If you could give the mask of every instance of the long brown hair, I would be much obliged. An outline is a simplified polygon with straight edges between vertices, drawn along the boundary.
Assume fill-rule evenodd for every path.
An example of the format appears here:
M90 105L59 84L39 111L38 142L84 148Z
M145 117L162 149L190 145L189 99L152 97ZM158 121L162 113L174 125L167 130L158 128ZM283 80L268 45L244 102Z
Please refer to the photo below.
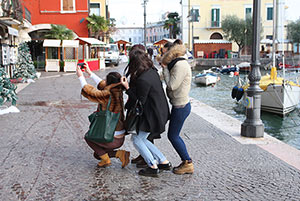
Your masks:
M145 71L146 71L151 68L154 68L153 62L152 61L148 56L146 52L139 49L135 49L131 51L130 50L129 59L129 63L127 67L126 77L130 76L130 82L135 82L136 79Z

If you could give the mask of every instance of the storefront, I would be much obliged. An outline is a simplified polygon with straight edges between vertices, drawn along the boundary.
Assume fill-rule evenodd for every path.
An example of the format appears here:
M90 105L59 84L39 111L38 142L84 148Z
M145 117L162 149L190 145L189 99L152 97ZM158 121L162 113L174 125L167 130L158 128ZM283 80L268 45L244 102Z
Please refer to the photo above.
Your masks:
M107 45L103 42L97 39L93 38L76 38L78 39L75 39L79 41L79 45L78 62L87 62L91 70L93 71L106 68L105 67L105 45ZM102 52L104 53L104 54L99 53Z
M50 71L54 71L59 72L60 70L60 54L61 40L47 39L43 41L43 47L45 47L45 70L46 72Z

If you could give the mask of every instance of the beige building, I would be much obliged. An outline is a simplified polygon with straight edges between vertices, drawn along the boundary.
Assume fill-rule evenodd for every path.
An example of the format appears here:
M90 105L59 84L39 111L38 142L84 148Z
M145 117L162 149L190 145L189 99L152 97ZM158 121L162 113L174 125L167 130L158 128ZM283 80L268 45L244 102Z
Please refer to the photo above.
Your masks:
M98 16L102 16L106 19L108 19L110 18L108 10L108 0L89 0L90 4L89 3L89 8L90 10L89 15L93 15L94 14ZM105 36L103 40L105 41L103 42L109 43L109 36Z
M252 15L253 9L253 0L182 0L182 36L183 42L187 44L191 50L192 44L192 37L194 37L194 43L198 40L204 41L214 39L225 39L221 27L222 26L221 21L228 15L235 15L242 19L246 19L246 15ZM261 0L261 20L263 28L262 38L262 43L270 42L270 40L263 40L264 39L273 39L273 0ZM278 39L285 39L286 35L285 31L282 31L282 24L286 24L285 20L283 20L285 15L285 0L277 0L277 6L278 18L277 29ZM190 22L189 14L191 13L192 9L194 13L198 17L193 20L195 22ZM233 42L233 51L237 51L238 49L237 45Z
M90 15L94 14L98 16L102 16L106 18L108 18L107 8L108 4L107 5L107 0L92 0L88 1L90 2Z

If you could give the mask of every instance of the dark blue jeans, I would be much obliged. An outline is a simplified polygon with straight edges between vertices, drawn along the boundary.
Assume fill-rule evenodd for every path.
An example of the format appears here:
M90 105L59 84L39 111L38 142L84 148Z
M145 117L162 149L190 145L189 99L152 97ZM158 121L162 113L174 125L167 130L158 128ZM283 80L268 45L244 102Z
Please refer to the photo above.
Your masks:
M174 148L179 155L182 161L187 160L191 160L191 159L187 151L185 143L179 135L185 120L189 115L191 111L191 104L189 103L182 108L176 108L173 106L171 111L171 115L169 123L168 136L168 138L172 144Z

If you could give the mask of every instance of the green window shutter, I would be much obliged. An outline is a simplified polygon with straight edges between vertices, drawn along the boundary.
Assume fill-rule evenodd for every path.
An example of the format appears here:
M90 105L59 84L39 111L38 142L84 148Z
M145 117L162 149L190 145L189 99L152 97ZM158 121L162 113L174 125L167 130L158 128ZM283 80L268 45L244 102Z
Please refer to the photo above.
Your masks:
M211 12L211 25L213 28L214 24L214 9L212 9Z
M246 8L245 13L247 14L245 15L247 19L248 18L250 17L251 19L252 15L252 8Z
M216 26L219 27L220 19L220 9L216 9Z
M196 11L195 14L195 21L199 22L199 9L194 10Z
M271 7L272 8L267 8L267 20L273 20L273 8Z

